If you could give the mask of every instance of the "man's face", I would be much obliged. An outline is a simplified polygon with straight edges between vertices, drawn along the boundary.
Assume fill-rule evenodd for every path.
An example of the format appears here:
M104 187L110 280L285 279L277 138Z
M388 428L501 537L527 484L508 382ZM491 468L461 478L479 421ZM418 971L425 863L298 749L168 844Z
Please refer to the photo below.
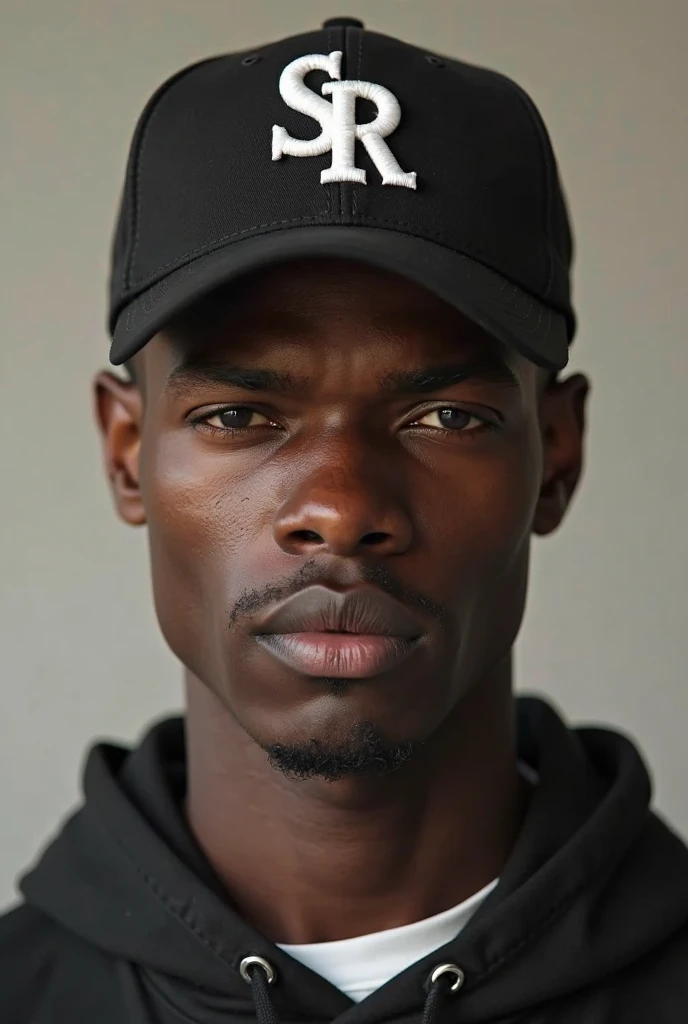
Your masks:
M212 691L252 738L279 761L281 751L333 751L358 757L356 744L399 752L427 739L460 707L461 699L507 658L520 626L526 596L530 535L557 527L580 475L585 380L550 385L531 362L500 345L431 293L393 275L344 261L291 263L244 278L152 339L136 360L138 387L103 373L97 381L98 411L119 512L128 522L148 524L155 605L162 632L177 658ZM388 671L355 679L308 675L284 663L255 639L259 626L274 603L316 582L342 591L366 583L394 597L416 617L421 635L411 655ZM452 367L455 379L429 385L430 374L446 375ZM234 370L257 371L239 387Z

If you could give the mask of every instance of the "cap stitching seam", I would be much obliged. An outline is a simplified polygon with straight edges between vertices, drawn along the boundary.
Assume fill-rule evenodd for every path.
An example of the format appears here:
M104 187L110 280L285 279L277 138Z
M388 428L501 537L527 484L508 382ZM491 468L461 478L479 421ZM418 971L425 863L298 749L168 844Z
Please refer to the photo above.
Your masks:
M154 108L149 117L144 130L139 148L136 168L134 197L136 214L134 243L132 249L131 262L130 266L132 271L135 263L136 255L138 251L140 235L140 219L138 218L139 204L139 200L141 188L141 169L142 161L141 157L146 139L147 139L149 130L160 108L160 102Z
M362 57L363 35L363 29L357 29L359 40L357 59L357 76L358 80L361 80L362 68ZM359 193L355 183L352 187L352 218L358 214L358 195Z
M333 199L334 185L331 183L325 186L327 213L331 219L334 215L333 210ZM327 47L328 55L332 50L332 30L331 26L327 26Z
M131 227L133 238L132 248L125 266L124 282L126 287L131 287L134 283L132 276L139 243L140 231L139 211L140 207L140 187L142 156L143 149L147 138L149 129L160 108L162 100L173 86L191 72L209 63L222 59L221 55L195 62L173 75L157 89L149 101L150 107L143 114L138 130L139 131L132 154L132 163L133 167Z
M539 305L537 322L530 327L524 327L521 318L520 329L532 334L538 331L541 324L544 313L548 314L550 321L553 312L562 313L556 307L552 307L536 296L532 294L529 290L505 277L504 279L511 287L515 288L524 293ZM478 258L481 253L479 250L475 250L475 254L459 253L453 246L445 245L436 238L429 238L414 231L412 236L439 245L459 255L464 255L467 259L476 258L480 262ZM298 218L293 221L274 222L244 230L249 231L265 227L272 227L279 224L300 223L304 223L304 219ZM397 226L397 222L384 220L380 218L367 218L367 220L375 223L386 224L393 227ZM124 311L124 307L135 300L138 296L134 295L125 300L119 313L118 318ZM496 270L487 264L482 264L488 269L498 276L504 276L501 272ZM161 281L156 281L149 284L139 295L149 288L155 287ZM401 222L400 226L412 227ZM182 269L183 265L174 269Z
M308 224L317 218L299 217L290 219L279 220L252 225L243 229L223 235L195 249L190 250L171 261L158 267L150 273L150 277L177 264L181 267L183 261L189 257L211 251L212 247L231 238L235 238L251 232L286 224L302 223ZM419 234L416 225L407 222L365 215L365 223L358 226L365 226L370 222L410 229L414 237L422 237L429 241L434 241L438 239L450 249L455 249L455 245L447 240L443 234L437 233L432 237ZM485 250L472 245L471 250L479 255L485 255ZM144 279L131 283L136 287L144 283ZM338 226L336 223L330 226Z
M341 26L333 26L331 30L333 33L333 41L336 37L337 41L334 45L343 52L344 76L348 79L347 68L346 28ZM339 214L340 223L344 218L344 186L341 182L337 182L334 187L338 196Z
M149 281L153 276L177 264L180 269L184 261L191 257L211 251L212 247L231 238L236 238L251 232L282 225L301 223L307 224L317 222L317 218L298 217L296 218L267 222L250 226L241 230L223 235L211 241L196 249L190 250L171 261L156 268L147 279L140 279L132 284L138 288L148 280L151 287L155 282ZM417 226L407 222L365 215L365 223L357 226L365 226L369 223L381 224L410 230L411 235L444 245L453 251L458 251L454 242L450 243L442 233L437 232L431 237L418 233ZM469 251L478 256L486 256L485 250L472 244ZM504 276L502 271L495 272Z
M541 158L543 170L542 174L544 199L543 222L544 230L548 245L546 252L548 271L545 288L545 292L549 292L554 275L554 261L549 254L549 246L551 242L551 215L552 186L549 169L549 155L546 148L539 123L539 115L532 100L519 85L511 80L507 79L513 85L516 95L527 114L530 125L534 132Z
M223 235L195 249L189 250L167 263L160 266L153 270L147 278L143 278L131 283L137 288L149 280L151 287L154 282L150 279L157 274L177 264L175 269L183 267L183 262L189 257L212 251L212 247L231 238L235 238L248 233L266 228L287 224L302 223L308 221L308 217L299 217L290 219L279 220L253 225L243 229Z

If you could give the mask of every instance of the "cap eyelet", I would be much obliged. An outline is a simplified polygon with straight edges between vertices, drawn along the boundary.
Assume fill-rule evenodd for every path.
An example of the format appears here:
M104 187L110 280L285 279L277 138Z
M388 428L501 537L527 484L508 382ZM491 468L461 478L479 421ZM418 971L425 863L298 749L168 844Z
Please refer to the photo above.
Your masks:
M465 978L464 972L455 964L445 963L437 966L432 972L428 981L429 985L435 984L441 976L446 974L453 975L455 979L449 988L449 992L455 992L463 985Z
M427 54L424 59L430 64L437 67L445 67L445 62L440 58L436 56L431 54Z
M247 55L241 62L242 66L250 66L260 61L261 60L261 56L257 54Z
M265 972L268 984L273 985L277 979L276 971L268 961L259 956L252 955L243 958L239 966L239 971L242 979L249 984L253 983L248 969L254 965L260 968Z

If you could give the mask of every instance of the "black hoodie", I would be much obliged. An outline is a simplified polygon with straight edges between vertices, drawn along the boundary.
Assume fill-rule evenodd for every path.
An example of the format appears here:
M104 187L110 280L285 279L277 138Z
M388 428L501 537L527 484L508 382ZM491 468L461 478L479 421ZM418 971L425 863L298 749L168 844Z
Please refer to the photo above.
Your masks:
M183 721L175 718L154 726L134 752L107 743L94 746L88 758L84 776L85 805L73 815L20 886L26 902L0 920L0 1021L4 1024L270 1024L449 1024L516 1024L610 1024L685 1024L688 1020L688 848L649 808L652 786L645 766L631 740L607 728L569 728L551 705L537 696L517 697L518 753L540 776L515 845L496 886L459 936L357 1003L256 932L234 910L185 823L181 807L185 785ZM239 964L248 955L260 955L274 967L277 982L268 986L261 968L254 969L252 986L240 977ZM433 969L444 962L460 967L464 984L451 994L445 974L433 985L427 982Z

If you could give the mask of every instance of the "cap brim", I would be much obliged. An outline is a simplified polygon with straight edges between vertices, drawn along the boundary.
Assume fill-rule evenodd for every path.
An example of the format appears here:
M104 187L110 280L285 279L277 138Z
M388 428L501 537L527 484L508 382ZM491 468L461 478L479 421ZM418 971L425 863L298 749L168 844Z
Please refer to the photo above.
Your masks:
M255 236L207 253L177 269L131 300L121 311L115 324L110 354L111 364L118 365L129 359L175 315L222 284L252 270L296 258L328 256L353 259L397 273L428 288L504 344L511 345L536 364L547 369L560 370L568 363L567 318L479 262L431 241L386 229L339 225L298 227Z

